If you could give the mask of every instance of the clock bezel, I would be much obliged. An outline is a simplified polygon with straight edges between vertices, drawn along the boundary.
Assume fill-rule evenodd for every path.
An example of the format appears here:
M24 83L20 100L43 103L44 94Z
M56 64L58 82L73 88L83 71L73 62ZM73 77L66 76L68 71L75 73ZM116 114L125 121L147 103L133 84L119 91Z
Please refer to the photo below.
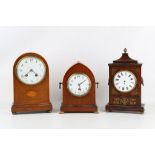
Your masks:
M113 85L114 87L117 91L122 93L125 94L132 92L136 87L137 85L137 78L135 74L131 71L127 70L122 70L118 71L114 74L113 79ZM114 81L116 74L118 74L120 72L125 72L123 71L130 72L130 74L132 74L135 78L136 82L135 80L135 85L134 86L131 90L127 91L125 91L125 92L117 89L115 85Z
M17 62L16 69L16 76L18 80L22 83L26 85L32 86L40 84L45 78L47 71L46 65L42 59L37 56L33 56L32 54L32 56L30 55L28 56L24 56ZM18 69L19 64L23 59L31 57L39 59L41 61L45 68L45 72L43 77L42 78L39 82L33 84L29 84L25 82L24 82L19 78L17 69Z
M71 95L72 95L79 98L82 97L83 97L89 94L90 91L92 87L92 82L87 74L79 72L78 72L71 74L68 79L67 82L67 89ZM83 75L87 77L89 79L90 85L88 90L86 94L85 92L83 95L77 95L71 92L69 88L69 79L73 76L78 74Z

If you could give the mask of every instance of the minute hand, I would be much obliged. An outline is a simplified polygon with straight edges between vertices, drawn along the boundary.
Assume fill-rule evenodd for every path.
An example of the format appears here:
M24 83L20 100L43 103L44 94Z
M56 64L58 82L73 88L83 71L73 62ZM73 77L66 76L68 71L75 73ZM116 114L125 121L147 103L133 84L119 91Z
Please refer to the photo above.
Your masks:
M79 86L85 82L87 80L82 81L84 82L79 83Z

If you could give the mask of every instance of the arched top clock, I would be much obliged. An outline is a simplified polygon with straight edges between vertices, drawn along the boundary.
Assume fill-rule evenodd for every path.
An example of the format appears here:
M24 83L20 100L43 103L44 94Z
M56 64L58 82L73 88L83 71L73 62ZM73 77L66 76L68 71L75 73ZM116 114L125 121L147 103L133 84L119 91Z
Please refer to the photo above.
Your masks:
M48 65L46 61L42 56L38 54L33 52L29 52L24 54L17 58L17 59L14 64L13 70L14 88L14 102L12 108L12 113L25 112L45 111L50 111L52 110L52 106L50 102L49 95L49 70Z
M143 113L144 111L144 105L141 104L141 84L143 84L143 81L141 75L141 70L142 64L140 63L138 63L138 61L131 58L129 56L127 52L127 49L125 48L121 58L118 59L109 64L109 102L106 106L106 110L109 111L121 111L138 112Z
M96 91L95 84L96 86L95 78L91 70L83 64L79 62L78 62L70 68L69 69L65 74L63 79L63 83L59 83L62 84L63 84L63 100L61 108L61 112L97 112L96 99Z

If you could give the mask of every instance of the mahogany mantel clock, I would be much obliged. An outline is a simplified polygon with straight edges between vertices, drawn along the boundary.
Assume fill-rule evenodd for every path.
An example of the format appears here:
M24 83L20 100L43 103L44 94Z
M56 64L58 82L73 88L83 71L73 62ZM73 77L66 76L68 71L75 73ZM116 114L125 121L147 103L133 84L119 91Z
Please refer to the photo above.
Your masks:
M127 49L124 49L124 53L123 53L121 58L115 61L114 60L112 64L109 64L109 102L106 106L106 111L113 112L111 111L132 112L136 112L143 113L144 111L144 105L141 104L141 84L143 84L143 81L141 75L141 68L142 64L138 63L138 61L132 59L128 56Z
M82 64L78 62L78 63L72 66L66 73L63 80L63 82L62 84L61 82L59 87L61 88L61 83L63 86L63 99L61 107L60 113L69 112L94 112L94 113L98 111L96 103L96 83L97 85L99 84L95 82L95 78L93 74L89 68Z
M49 95L49 70L48 65L45 59L41 56L35 53L28 53L21 55L16 61L13 68L14 88L14 102L12 108L12 114L26 112L46 111L51 112L52 110L52 106L50 102Z

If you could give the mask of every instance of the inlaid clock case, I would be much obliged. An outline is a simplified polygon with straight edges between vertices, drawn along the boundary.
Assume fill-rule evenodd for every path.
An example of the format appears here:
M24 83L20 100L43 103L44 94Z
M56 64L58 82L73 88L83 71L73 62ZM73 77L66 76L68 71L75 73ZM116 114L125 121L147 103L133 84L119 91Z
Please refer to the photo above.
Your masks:
M142 63L138 63L138 61L131 58L129 56L127 52L127 49L124 49L124 53L122 55L120 59L116 60L109 64L109 102L106 106L106 111L112 112L113 111L123 112L142 113L144 112L144 106L141 102L141 85L143 84L143 80L141 74ZM127 91L129 89L127 84L127 88L121 87L119 88L122 89L122 93L115 85L115 81L113 80L118 80L114 77L117 75L119 75L120 72L123 76L132 76L131 81L132 79L134 84L130 86L130 84L129 83L129 87L131 87L131 90ZM134 82L133 77L135 77L135 81ZM126 79L127 81L127 77L125 77ZM125 90L126 88L126 92Z
M37 112L44 111L51 112L52 110L52 105L50 101L49 84L49 70L48 65L46 61L42 56L38 54L33 52L29 52L22 55L15 61L13 68L13 78L14 96L14 101L11 109L13 114L19 113L32 112ZM39 83L31 84L25 83L18 77L17 68L20 62L26 58L32 58L40 60L45 66L46 71L44 77L37 82Z
M96 103L96 85L95 78L93 74L90 69L83 64L79 62L78 62L69 69L66 73L63 79L63 83L59 83L63 85L63 99L60 111L60 113L69 112L89 112L96 113L98 110ZM71 76L72 78L72 75L77 75L75 74L79 75L78 74L86 76L88 76L88 80L89 78L91 82L91 86L90 89L87 94L86 94L82 96L76 96L75 94L73 95L68 88L68 81Z

